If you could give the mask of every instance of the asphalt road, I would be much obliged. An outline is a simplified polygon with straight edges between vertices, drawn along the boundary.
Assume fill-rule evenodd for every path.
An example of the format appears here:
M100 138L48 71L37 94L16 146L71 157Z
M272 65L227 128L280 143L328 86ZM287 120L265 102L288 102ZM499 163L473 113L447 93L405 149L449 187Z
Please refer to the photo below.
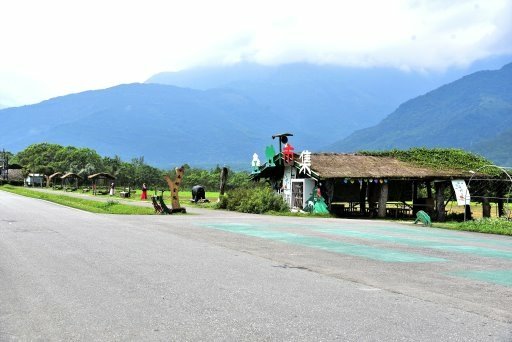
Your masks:
M274 341L512 341L512 238L464 232L455 232L380 221L317 219L247 215L220 211L191 209L187 215L161 216L121 216L92 214L0 191L0 341L64 340L83 341L159 340L166 341Z

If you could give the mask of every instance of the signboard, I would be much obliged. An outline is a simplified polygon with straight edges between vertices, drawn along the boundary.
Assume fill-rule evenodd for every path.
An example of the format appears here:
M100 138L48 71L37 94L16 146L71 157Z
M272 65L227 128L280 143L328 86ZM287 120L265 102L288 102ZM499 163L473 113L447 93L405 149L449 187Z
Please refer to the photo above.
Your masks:
M452 185L454 189L457 201L458 206L470 205L470 200L471 200L469 191L464 180L452 180Z
M300 168L299 173L303 173L306 174L311 175L311 152L307 150L305 150L300 154L301 164L300 162L301 167Z

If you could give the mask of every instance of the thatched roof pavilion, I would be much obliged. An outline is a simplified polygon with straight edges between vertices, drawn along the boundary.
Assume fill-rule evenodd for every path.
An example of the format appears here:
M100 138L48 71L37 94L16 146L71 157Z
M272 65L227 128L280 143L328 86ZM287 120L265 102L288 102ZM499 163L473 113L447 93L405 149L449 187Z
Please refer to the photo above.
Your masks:
M333 212L335 204L342 203L342 212L360 215L366 215L383 217L390 213L413 214L419 210L425 210L443 221L444 217L444 190L448 188L452 179L469 179L472 174L468 171L440 168L435 168L420 166L389 157L333 153L311 153L311 160L310 173L300 172L301 166L299 155L295 155L293 165L285 166L281 154L276 155L274 159L275 166L264 164L250 176L255 180L268 179L277 191L290 192L283 197L294 199L293 184L302 179L314 179L316 186L320 188L322 193ZM388 202L394 202L395 208L385 207ZM435 199L433 193L433 186L435 186ZM399 211L389 210L399 207ZM419 191L420 186L425 190Z
M50 187L50 183L53 186L55 186L55 179L61 179L61 176L64 174L61 172L56 172L48 176L47 186Z
M95 195L99 193L104 194L108 193L108 188L107 183L108 181L112 181L116 179L113 175L109 174L110 173L100 172L102 173L98 173L91 175L89 175L88 178L92 183L93 194ZM106 189L98 189L98 187L103 187Z
M72 172L69 172L60 177L63 182L64 185L65 183L65 189L69 191L73 191L78 189L78 181L83 179L84 178L77 174ZM74 186L71 186L71 184L74 180Z

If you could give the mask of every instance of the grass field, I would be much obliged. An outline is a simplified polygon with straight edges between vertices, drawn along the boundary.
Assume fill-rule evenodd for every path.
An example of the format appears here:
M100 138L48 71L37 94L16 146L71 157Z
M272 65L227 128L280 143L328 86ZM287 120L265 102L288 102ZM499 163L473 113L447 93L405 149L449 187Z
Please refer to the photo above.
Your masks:
M33 198L45 200L78 209L95 213L110 214L135 215L145 215L154 214L154 209L151 207L146 207L123 204L118 201L114 198L105 201L101 201L90 199L73 197L66 194L61 191L55 191L55 193L38 191L21 187L16 187L8 185L3 185L0 189L6 191Z
M512 221L502 218L492 218L488 219L477 219L469 221L463 222L456 222L434 223L433 226L435 227L448 229L455 230L468 231L493 234L504 235L512 235Z
M464 206L458 206L456 202L449 202L445 209L447 210L448 214L452 213L459 214L464 214ZM471 203L471 209L472 215L474 219L478 219L482 218L483 211L481 203L475 202L477 203ZM498 208L496 203L490 203L491 207L491 218L498 218ZM504 205L507 212L512 210L512 203L505 203Z

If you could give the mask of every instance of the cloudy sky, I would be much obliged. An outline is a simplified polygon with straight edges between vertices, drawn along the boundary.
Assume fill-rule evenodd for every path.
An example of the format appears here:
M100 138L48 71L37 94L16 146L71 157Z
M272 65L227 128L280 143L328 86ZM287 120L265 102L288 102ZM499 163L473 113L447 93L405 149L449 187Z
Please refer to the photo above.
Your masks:
M316 63L332 63L359 67L388 66L410 71L437 72L456 67L464 67L477 60L493 56L512 55L512 0L348 0L316 1L260 0L256 1L232 0L199 1L195 0L72 0L0 0L0 105L17 105L37 102L52 97L92 89L104 88L122 83L142 82L154 74L163 71L175 71L202 65L216 65L248 61L266 64L278 64L301 61Z

